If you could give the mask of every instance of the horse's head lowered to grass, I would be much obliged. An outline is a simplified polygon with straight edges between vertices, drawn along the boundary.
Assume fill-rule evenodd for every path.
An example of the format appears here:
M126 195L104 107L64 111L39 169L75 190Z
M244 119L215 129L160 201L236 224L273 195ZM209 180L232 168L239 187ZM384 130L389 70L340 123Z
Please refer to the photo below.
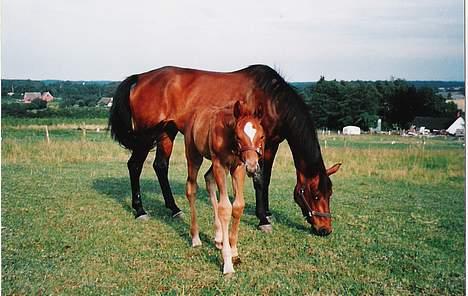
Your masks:
M329 203L333 192L332 189L332 183L329 176L335 173L339 170L341 163L338 163L325 171L325 174L319 173L311 177L305 176L298 171L297 174L297 183L294 192L294 199L301 209L303 214L306 219L312 226L312 230L316 235L325 236L332 232L330 208Z

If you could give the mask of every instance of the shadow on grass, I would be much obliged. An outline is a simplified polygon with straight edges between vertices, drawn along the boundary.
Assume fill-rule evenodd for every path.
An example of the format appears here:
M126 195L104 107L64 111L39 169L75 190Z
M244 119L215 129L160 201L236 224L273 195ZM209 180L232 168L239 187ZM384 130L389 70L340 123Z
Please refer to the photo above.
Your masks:
M192 243L188 234L190 227L190 212L185 212L185 219L175 219L171 217L171 211L165 207L161 190L157 181L148 179L141 179L140 183L142 190L142 201L145 209L150 215L152 219L157 219L173 228L188 245ZM98 179L93 181L93 188L98 192L106 196L119 202L123 208L133 216L135 211L131 208L131 198L129 181L127 177L109 177L111 178ZM310 229L306 224L299 220L296 221L292 219L282 211L275 210L271 210L273 217L273 228L275 224L281 224L305 233L310 233ZM258 220L255 215L255 198L253 197L246 197L246 203L242 222L256 229L258 225ZM188 202L185 198L185 183L175 181L171 181L171 187L173 194L176 198L176 204L181 202L180 196L184 196L182 202L186 202L188 207ZM211 207L206 189L200 183L197 195L197 203L202 202ZM200 238L205 245L215 248L212 237L200 232ZM274 202L269 204L274 207Z
M158 182L146 179L141 179L140 184L142 191L142 200L144 208L148 213L152 219L157 219L171 227L178 233L183 240L187 241L188 245L191 245L191 239L189 234L190 224L190 213L185 213L184 219L171 218L171 211L165 207L164 200ZM131 208L131 192L129 181L127 177L116 178L115 176L109 178L97 179L93 181L93 188L99 193L120 203L123 209L133 216L135 211ZM185 183L171 182L171 186L174 196L184 196L183 202L189 203L185 198ZM197 198L197 203L204 202L211 207L211 203L208 200L206 191L199 187ZM211 247L215 247L210 237L200 231L200 239ZM180 202L180 199L176 198L176 203Z
M273 219L272 224L274 230L276 224L280 224L288 227L293 228L301 232L310 233L310 230L305 223L300 224L301 220L295 220L291 219L288 215L281 211L276 210L272 210L271 207L272 205L274 208L274 203L270 202L270 211L272 214ZM254 228L258 228L258 220L255 215L256 206L254 202L246 202L244 213L244 217L245 215L256 217L252 219L246 218L248 219L240 219L245 223L250 226ZM297 211L301 212L300 210L297 206Z

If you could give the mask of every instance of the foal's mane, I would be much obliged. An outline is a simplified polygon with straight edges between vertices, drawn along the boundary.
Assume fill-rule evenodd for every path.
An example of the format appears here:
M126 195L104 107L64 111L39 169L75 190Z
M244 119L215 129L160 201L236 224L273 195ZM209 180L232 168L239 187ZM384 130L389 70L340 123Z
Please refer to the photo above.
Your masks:
M255 82L257 87L263 91L276 104L276 109L280 116L279 123L282 127L284 135L290 146L293 153L301 157L312 171L306 173L314 174L319 173L323 176L325 169L314 123L308 111L309 109L302 98L276 71L269 67L264 65L252 65L243 70L251 76Z

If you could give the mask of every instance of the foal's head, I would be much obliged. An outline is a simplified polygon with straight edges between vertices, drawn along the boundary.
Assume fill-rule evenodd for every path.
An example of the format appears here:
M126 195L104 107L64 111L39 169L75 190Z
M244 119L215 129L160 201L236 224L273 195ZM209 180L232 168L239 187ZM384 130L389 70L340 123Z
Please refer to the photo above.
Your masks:
M263 113L260 105L254 113L254 114L248 111L244 104L239 101L238 100L234 106L234 116L236 120L235 129L234 128L236 148L239 156L241 160L245 165L248 177L251 177L260 172L259 160L263 154L265 138L264 137L264 131L260 121Z

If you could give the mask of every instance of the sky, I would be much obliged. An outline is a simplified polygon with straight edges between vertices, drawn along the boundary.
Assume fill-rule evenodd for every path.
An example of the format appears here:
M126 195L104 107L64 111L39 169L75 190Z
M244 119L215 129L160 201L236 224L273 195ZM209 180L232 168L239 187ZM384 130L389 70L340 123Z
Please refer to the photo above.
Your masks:
M254 64L266 64L276 69L289 81L316 81L323 75L326 79L349 80L385 80L393 77L411 80L464 80L464 13L463 0L408 0L274 1L270 0L250 1L246 0L234 1L207 0L203 1L113 0L2 0L1 73L3 79L120 80L132 74L170 65L217 71L233 71Z

